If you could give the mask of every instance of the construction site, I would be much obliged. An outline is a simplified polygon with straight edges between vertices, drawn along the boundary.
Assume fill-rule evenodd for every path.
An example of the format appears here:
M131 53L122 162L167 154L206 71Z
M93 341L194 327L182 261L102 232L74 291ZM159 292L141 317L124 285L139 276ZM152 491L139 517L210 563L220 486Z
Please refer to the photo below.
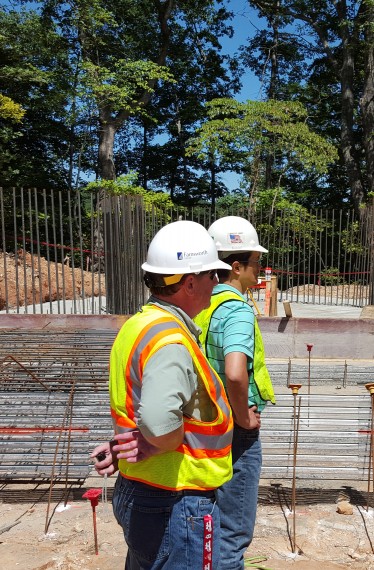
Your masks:
M148 295L140 267L150 238L166 220L136 199L108 197L89 219L91 226L82 226L81 217L57 207L59 195L43 193L39 203L32 191L15 191L0 200L2 239L0 286L0 498L1 504L0 551L3 568L23 570L117 570L124 567L126 547L121 528L112 514L111 501L115 477L104 479L97 475L90 454L97 444L111 440L113 433L108 390L108 369L111 346L122 324L144 303ZM371 218L361 224L359 236L349 234L351 243L360 242L357 253L348 255L340 243L351 225L349 217L329 218L324 211L314 219L310 236L301 235L306 221L301 217L291 228L281 212L265 226L279 233L261 237L273 252L265 262L274 268L270 280L247 298L257 315L265 346L266 362L275 389L276 405L267 405L260 418L263 461L256 526L246 565L260 569L333 570L343 569L374 570L374 457L373 412L374 390L374 319L372 297L372 251L366 241L372 234ZM219 213L196 210L188 212L171 211L168 220L189 217L207 226ZM35 211L24 207L35 198ZM318 219L325 219L322 232ZM39 224L41 217L51 225ZM260 214L256 224L262 226Z
M263 450L263 464L255 538L248 553L249 565L274 570L292 567L302 570L321 568L328 570L347 568L370 570L374 568L373 413L374 391L374 320L371 307L359 309L340 309L314 307L314 317L279 316L259 319L267 355L267 362L278 401L263 412L261 435ZM90 454L95 445L111 438L112 432L108 392L108 365L110 348L117 332L127 317L95 315L1 315L0 324L1 400L0 493L2 520L0 525L3 568L17 568L21 570L74 569L123 569L126 548L121 531L112 514L110 502L115 477L103 480L95 472ZM99 496L96 507L84 494L94 488ZM302 309L294 305L294 314Z

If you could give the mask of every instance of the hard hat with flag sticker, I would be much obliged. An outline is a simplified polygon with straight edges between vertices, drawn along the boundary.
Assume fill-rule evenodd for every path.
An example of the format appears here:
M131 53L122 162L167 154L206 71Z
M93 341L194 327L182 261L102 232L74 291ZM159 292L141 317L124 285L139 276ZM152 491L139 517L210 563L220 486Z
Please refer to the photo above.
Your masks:
M209 227L208 232L212 238L220 255L221 259L227 257L233 253L251 251L255 251L263 253L269 252L259 244L258 235L253 225L247 219L237 216L227 216L217 220Z

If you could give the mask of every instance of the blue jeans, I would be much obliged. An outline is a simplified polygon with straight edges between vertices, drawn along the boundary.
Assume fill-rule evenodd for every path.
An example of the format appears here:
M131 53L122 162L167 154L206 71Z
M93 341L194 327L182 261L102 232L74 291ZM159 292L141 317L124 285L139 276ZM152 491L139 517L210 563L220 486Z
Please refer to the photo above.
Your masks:
M113 496L113 511L118 523L122 527L128 548L125 570L203 570L203 517L210 514L213 519L213 549L212 568L216 570L219 566L220 548L220 522L215 491L184 491L178 492L161 489L130 480L118 475Z
M262 461L262 454L261 443L258 430L248 430L235 426L234 430L232 448L233 472L233 478L217 490L217 500L220 512L221 526L221 535L220 539L221 551L220 570L242 570L244 566L244 553L252 540L254 531L258 496L258 490Z

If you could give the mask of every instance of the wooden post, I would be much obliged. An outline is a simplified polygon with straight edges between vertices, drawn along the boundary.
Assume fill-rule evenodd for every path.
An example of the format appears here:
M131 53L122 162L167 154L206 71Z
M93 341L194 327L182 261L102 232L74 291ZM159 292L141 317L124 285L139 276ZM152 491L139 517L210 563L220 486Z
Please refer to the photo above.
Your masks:
M264 312L264 316L268 317L270 316L271 296L271 268L266 266L265 271L265 278L266 282L265 293L265 301Z
M271 293L270 308L270 312L269 316L277 316L277 276L272 274L271 279Z

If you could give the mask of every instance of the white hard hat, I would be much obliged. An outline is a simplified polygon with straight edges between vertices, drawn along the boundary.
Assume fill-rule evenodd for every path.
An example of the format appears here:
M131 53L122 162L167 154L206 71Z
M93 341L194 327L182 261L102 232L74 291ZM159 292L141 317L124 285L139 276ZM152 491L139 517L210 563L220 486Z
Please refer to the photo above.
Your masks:
M147 260L142 266L143 270L152 273L173 275L177 274L181 275L189 273L198 273L202 271L217 269L226 269L231 270L231 266L219 260L217 251L213 241L204 227L196 222L188 221L178 221L169 224L160 229L151 242L148 249Z
M235 216L227 216L217 220L209 227L208 232L213 239L217 249L220 252L227 252L227 255L220 255L220 257L226 257L232 253L252 251L267 253L268 251L259 244L258 235L253 225L247 220L241 217Z

